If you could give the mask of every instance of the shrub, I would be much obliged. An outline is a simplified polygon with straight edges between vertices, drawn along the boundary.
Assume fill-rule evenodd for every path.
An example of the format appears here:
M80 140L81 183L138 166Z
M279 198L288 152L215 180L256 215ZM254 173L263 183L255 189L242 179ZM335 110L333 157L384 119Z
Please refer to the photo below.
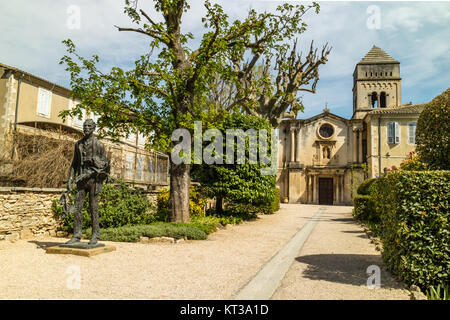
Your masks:
M202 228L197 225L178 223L156 223L148 225L143 225L125 226L114 228L100 229L100 240L105 241L128 242L136 242L140 240L140 237L147 237L151 238L156 237L172 237L176 239L185 238L192 240L203 240L207 238L207 233ZM92 232L90 228L85 231L85 237L90 238Z
M191 185L189 195L190 217L197 217L204 216L204 209L207 202L207 198L202 194L200 187ZM159 221L163 221L167 222L169 215L169 203L170 193L168 188L163 188L159 193L157 197L157 212L156 219Z
M427 165L421 161L420 156L413 152L410 152L407 158L400 165L400 169L410 171L420 171L427 170Z
M388 174L378 183L378 193L376 198L376 209L380 214L382 231L380 237L383 244L383 257L388 267L406 283L417 285L425 291L430 287L435 287L441 284L448 284L450 280L450 226L449 222L450 202L450 171L403 171L399 170Z
M280 192L279 188L275 188L273 198L269 205L264 209L261 211L266 214L271 214L278 211L280 208ZM262 207L264 208L264 204Z
M375 178L364 180L360 185L357 190L357 195L353 198L354 203L353 216L357 219L363 221L367 223L371 223L371 225L378 224L380 221L379 213L377 213L375 200L377 192L377 186L381 179Z
M369 221L373 223L379 223L380 219L379 215L376 210L375 203L373 196L369 195L358 195L354 197L354 203L353 216L357 219L363 221Z
M357 194L362 195L369 195L369 188L371 185L376 179L377 178L370 178L372 179L368 179L362 182L357 189Z
M417 151L423 162L429 165L430 169L437 169L450 170L450 164L450 87L440 95L436 97L429 103L425 107L418 120L416 137Z
M121 181L118 185L111 185L107 184L102 187L102 190L98 197L98 204L99 222L100 228L113 228L127 225L148 224L156 221L155 209L151 202L142 194L140 190L131 188ZM91 227L91 217L89 213L89 202L87 196L82 210L83 216L83 229ZM63 230L69 232L73 232L73 215L63 218ZM62 207L58 205L57 201L53 201L53 210L56 215L62 214Z

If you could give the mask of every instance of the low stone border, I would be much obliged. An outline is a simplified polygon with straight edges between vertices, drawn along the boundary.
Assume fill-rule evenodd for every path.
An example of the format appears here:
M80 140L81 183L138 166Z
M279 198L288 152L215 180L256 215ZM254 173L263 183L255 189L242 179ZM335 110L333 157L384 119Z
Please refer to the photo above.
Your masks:
M43 193L63 193L67 190L63 188L37 188L17 187L0 187L0 193L20 192L24 192Z
M151 237L153 238L145 237L141 237L139 242L142 243L180 243L185 241L185 239L183 238L177 239L170 237Z

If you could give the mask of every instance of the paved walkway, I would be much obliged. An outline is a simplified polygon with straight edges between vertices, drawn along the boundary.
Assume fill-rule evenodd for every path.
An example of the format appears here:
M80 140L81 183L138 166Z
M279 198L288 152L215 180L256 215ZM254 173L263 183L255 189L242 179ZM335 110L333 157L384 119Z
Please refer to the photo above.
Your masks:
M282 205L281 211L273 215L262 216L256 220L227 228L210 235L207 241L188 241L176 244L111 243L117 247L117 251L88 258L79 256L46 254L44 248L67 240L58 238L39 238L28 240L20 240L15 243L0 242L0 299L232 299L239 298L252 299L252 290L263 294L265 299L409 299L408 293L381 267L381 289L369 289L366 284L368 277L366 270L369 265L382 266L381 257L360 228L351 218L351 207L338 207L306 205Z

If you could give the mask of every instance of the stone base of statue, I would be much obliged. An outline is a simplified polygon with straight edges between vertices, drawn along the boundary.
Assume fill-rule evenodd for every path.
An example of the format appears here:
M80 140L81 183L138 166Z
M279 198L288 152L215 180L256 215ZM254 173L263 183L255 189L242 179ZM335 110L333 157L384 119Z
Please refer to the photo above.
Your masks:
M103 243L98 243L93 245L89 245L88 242L78 242L70 244L63 244L56 246L46 248L46 253L51 254L70 254L89 257L95 255L109 252L117 250L114 246L102 244Z

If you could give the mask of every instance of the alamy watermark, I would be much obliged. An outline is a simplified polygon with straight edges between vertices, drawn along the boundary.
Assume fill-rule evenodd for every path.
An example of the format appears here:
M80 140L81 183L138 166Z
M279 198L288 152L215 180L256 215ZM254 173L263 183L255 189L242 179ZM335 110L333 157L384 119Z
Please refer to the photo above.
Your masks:
M381 10L379 6L375 5L370 5L369 7L368 5L366 12L369 16L366 21L366 25L368 29L377 29L377 30L381 28Z
M194 121L194 135L193 140L189 130L182 128L174 130L171 136L172 142L177 142L171 153L171 161L176 165L183 164L200 164L204 163L209 165L218 164L242 164L246 163L246 146L248 142L248 164L261 164L261 175L275 175L277 167L276 137L275 130L257 129L249 129L245 131L241 129L225 129L225 140L223 132L217 129L210 129L202 131L202 121ZM207 146L203 148L203 142L210 142ZM192 140L194 145L194 152L192 157ZM269 150L269 144L268 140L270 140L270 153ZM226 147L224 151L224 139Z
M367 280L367 287L370 289L380 289L381 287L381 271L379 266L375 265L371 265L367 268L366 273L370 275L368 279Z
M81 10L79 6L75 5L71 5L67 8L67 12L68 16L66 21L66 25L68 29L72 30L77 29L77 30L81 29Z
M81 271L80 266L76 265L71 265L66 269L66 273L68 276L66 279L66 285L67 289L72 290L79 290L81 287Z

